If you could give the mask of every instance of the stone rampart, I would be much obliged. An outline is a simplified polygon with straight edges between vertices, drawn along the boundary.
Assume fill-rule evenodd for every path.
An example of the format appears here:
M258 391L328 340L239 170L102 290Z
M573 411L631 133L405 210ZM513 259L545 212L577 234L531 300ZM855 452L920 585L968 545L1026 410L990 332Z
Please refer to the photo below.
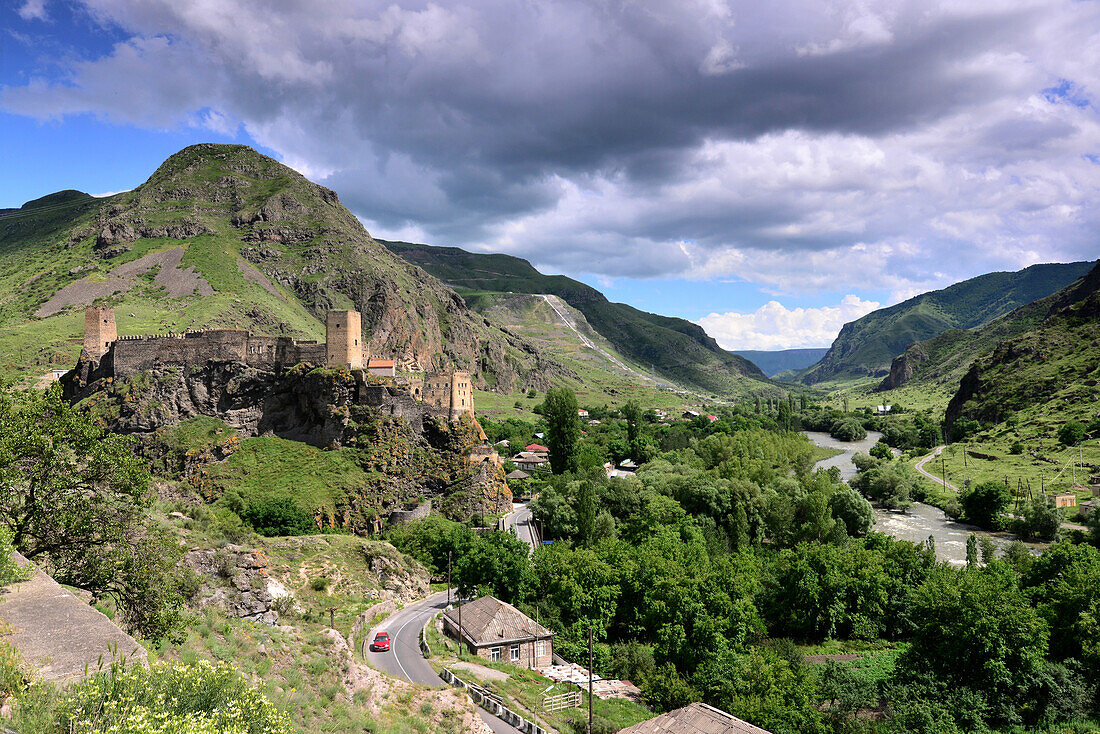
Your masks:
M322 364L325 358L325 346L314 342L299 342L287 337L251 336L246 330L222 329L164 335L118 338L110 347L114 377L121 378L164 365L199 366L211 360L241 362L257 368L271 370L306 362Z
M395 510L390 513L388 519L389 523L394 524L403 523L426 518L431 514L432 506L432 502L430 499L411 510Z

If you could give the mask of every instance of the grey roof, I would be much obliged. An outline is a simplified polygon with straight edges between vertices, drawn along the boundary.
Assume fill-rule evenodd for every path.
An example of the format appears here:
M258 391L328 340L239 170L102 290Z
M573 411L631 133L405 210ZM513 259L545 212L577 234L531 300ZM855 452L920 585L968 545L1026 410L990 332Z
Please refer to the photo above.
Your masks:
M469 641L479 646L494 643L552 637L553 632L532 620L513 606L490 596L484 596L462 606L462 622L463 634ZM446 617L458 626L458 609L452 609L445 612Z
M618 734L771 734L765 730L755 726L721 710L702 703L693 703L687 706L621 730Z
M508 479L530 479L530 475L523 471L517 469L507 474L506 477Z

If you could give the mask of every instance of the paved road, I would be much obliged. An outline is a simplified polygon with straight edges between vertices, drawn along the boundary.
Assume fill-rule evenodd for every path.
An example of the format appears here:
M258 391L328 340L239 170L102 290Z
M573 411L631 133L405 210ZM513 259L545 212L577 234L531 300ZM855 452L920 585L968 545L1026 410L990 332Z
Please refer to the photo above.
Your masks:
M925 470L924 465L928 462L938 457L946 446L939 446L929 455L918 461L915 465L915 469L924 476L934 481L942 486L946 483L946 487L958 493L960 490L950 482L945 482L943 478L935 475Z
M447 591L435 594L420 602L410 605L386 618L380 625L370 631L367 641L373 640L376 632L385 631L391 635L391 651L378 653L367 650L366 657L372 666L398 678L430 686L447 686L423 656L419 646L419 632L430 618L445 608L447 599ZM516 734L517 730L482 709L477 708L482 720L497 734Z
M504 524L506 529L510 529L519 539L528 544L532 553L539 545L538 535L533 523L532 514L526 503L514 503L512 512L504 516Z

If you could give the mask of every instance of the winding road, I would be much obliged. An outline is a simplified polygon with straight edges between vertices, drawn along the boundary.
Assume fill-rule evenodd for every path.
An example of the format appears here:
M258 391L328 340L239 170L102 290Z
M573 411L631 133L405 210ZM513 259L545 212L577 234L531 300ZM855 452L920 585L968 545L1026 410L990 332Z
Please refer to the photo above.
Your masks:
M436 593L421 601L410 605L391 615L369 632L369 636L356 644L368 643L381 631L388 632L391 638L391 650L387 652L372 652L366 649L365 656L370 665L394 677L420 684L436 687L443 687L447 685L438 675L422 654L419 643L420 631L433 616L445 609L447 602L447 591ZM478 707L480 718L497 734L516 734L518 730Z
M955 486L941 477L938 477L924 469L924 465L931 460L933 460L939 456L945 447L941 445L935 448L933 452L927 456L919 460L915 465L917 472L941 485L946 487L958 493L960 490Z
M510 530L522 541L528 544L532 554L540 544L537 528L535 528L531 511L526 503L514 503L512 512L503 517L505 528Z

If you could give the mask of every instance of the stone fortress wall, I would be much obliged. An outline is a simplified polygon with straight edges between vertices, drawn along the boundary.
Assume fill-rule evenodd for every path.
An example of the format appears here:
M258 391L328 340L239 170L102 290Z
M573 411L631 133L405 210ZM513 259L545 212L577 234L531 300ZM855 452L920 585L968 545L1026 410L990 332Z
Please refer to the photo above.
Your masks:
M329 311L326 316L326 343L256 335L242 329L216 329L175 334L118 337L113 308L89 305L85 314L84 347L81 357L106 368L107 377L124 378L146 370L169 365L188 367L205 365L209 361L241 362L258 369L276 371L304 363L362 371L366 362L362 337L361 314L356 311ZM393 414L410 418L418 406L428 408L431 414L454 421L465 415L474 418L473 399L470 375L468 371L453 370L395 379L393 385L408 396L406 401L386 400ZM368 387L364 375L362 390L368 404L378 399Z

